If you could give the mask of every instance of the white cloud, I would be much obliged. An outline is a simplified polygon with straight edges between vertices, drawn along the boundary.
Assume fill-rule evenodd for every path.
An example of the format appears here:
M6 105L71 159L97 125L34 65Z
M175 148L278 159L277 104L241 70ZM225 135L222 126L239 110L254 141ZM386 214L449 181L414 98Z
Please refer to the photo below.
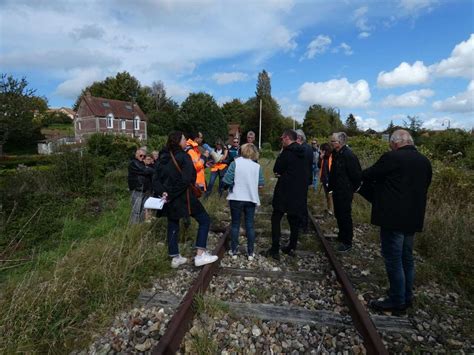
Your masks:
M429 81L429 68L425 66L422 61L417 61L411 65L409 63L403 62L396 68L390 72L385 72L383 71L378 74L377 83L379 87L386 88L400 86L410 85L414 85L426 83Z
M217 73L213 74L212 78L217 84L222 85L229 84L234 82L245 81L249 78L248 74L241 72L220 72L222 73Z
M345 77L341 79L335 79L325 82L305 82L299 89L299 100L311 104L318 104L336 107L361 107L366 106L369 102L371 95L368 83L364 80L360 80L351 84Z
M360 116L356 115L353 117L355 117L357 124L358 128L364 131L370 128L374 130L379 131L383 129L380 125L380 123L374 118L367 118L365 119Z
M449 124L449 128L463 128L463 129L467 128L469 129L468 123L462 123L450 116L433 117L430 115L428 119L423 121L423 122L422 126L427 129L436 130L442 130L447 129Z
M356 27L361 31L359 34L359 38L366 38L370 36L370 32L373 30L373 26L369 26L368 23L368 18L367 14L369 10L367 6L363 6L363 7L358 8L354 11L353 16L353 18L355 22Z
M408 92L401 95L389 95L382 101L382 105L388 107L415 107L420 106L425 104L426 99L434 95L434 91L427 89L423 89L421 90L416 90Z
M333 54L334 53L339 53L337 52L342 51L345 55L349 56L353 54L353 50L352 49L349 45L344 42L343 41L340 45L332 49Z
M404 10L412 14L416 12L427 8L431 10L431 7L439 1L436 0L400 0L400 2L399 7Z
M472 80L468 86L466 91L453 96L443 100L433 102L433 108L438 111L446 112L461 113L474 112L474 80Z
M93 83L94 81L101 80L104 73L100 69L96 68L89 68L87 69L75 69L69 72L69 78L58 85L56 89L55 94L70 99L74 99L80 94L81 90Z
M318 35L316 38L311 41L307 47L307 50L302 59L306 58L310 59L314 58L316 54L321 54L327 51L327 50L332 42L331 38L329 36L323 35Z
M461 77L474 79L474 34L471 34L469 39L456 45L452 52L450 57L430 67L436 76L452 77Z

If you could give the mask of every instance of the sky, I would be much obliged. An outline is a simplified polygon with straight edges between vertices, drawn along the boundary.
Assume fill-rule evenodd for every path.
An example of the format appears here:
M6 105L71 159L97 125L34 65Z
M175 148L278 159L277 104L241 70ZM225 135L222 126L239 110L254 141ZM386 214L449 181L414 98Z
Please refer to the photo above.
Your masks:
M416 116L423 121L423 126L430 129L461 128L471 130L474 126L474 0L167 0L0 0L0 73L10 74L17 78L25 77L37 95L47 97L50 107L71 107L81 90L95 81L100 81L121 71L128 71L145 86L161 79L169 96L181 103L190 92L206 92L212 95L220 105L235 98L245 101L254 95L258 73L264 69L271 75L272 95L280 104L283 114L302 122L309 106L315 104L333 107L339 111L343 120L351 113L356 117L359 128L382 130L391 122L401 126L408 115Z

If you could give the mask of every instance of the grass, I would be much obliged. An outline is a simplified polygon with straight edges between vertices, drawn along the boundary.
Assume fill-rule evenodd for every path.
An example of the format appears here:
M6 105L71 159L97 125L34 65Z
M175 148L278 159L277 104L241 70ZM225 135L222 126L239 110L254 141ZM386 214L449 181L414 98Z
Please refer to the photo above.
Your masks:
M127 226L129 209L126 201L122 201L115 212L105 214L94 223L86 224L75 218L67 219L64 225L62 236L65 240L57 248L48 250L36 256L34 262L28 270L15 274L11 274L3 283L0 298L0 312L2 316L0 320L0 353L25 352L54 353L62 353L85 347L90 343L92 336L108 325L115 314L132 303L139 293L140 289L150 283L150 277L171 272L166 250L158 240L164 240L164 220L158 220L155 231L148 225Z

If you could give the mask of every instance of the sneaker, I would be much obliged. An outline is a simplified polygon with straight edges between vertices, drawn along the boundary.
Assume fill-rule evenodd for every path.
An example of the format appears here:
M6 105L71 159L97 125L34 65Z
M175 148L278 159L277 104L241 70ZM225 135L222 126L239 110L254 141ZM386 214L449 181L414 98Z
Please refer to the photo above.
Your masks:
M270 257L278 261L280 261L280 256L278 250L277 252L273 251L270 247L270 249L263 251L260 254L265 257Z
M232 259L236 260L238 256L237 254L239 253L235 252L231 251L233 250L229 250L229 254L232 258Z
M396 305L388 298L381 300L373 300L369 302L369 306L373 309L377 311L384 312L392 312L394 316L395 315L399 315L405 313L406 309L407 308L405 304L400 305Z
M252 253L248 255L248 261L253 261L255 257L255 255L256 254Z
M185 258L180 255L173 257L171 263L171 267L173 268L177 268L181 265L187 263L187 259Z
M195 265L197 267L212 263L218 260L218 256L209 254L207 251L205 252L204 252L200 255L196 255L194 259Z
M348 252L352 249L352 245L341 243L340 244L337 248L336 250L341 253Z

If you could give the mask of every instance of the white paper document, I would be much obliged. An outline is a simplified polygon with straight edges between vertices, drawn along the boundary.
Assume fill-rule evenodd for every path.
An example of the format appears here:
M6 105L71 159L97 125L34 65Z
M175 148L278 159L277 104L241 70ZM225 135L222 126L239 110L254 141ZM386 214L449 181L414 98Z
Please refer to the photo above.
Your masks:
M166 199L164 198L158 198L150 197L145 201L144 208L149 209L161 210L163 207L166 201Z

